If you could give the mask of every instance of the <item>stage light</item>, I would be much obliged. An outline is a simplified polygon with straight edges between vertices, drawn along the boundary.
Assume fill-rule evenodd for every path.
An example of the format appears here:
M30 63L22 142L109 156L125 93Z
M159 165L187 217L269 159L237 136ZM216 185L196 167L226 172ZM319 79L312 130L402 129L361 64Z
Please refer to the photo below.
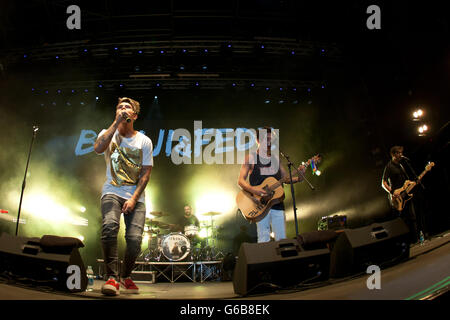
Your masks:
M158 98L158 96L154 96L154 99L157 100Z
M122 88L123 86L123 84L119 84L119 87Z
M149 227L148 226L144 226L144 230L146 233L149 229Z
M283 91L283 88L281 87L278 89L281 91Z
M427 131L428 129L427 125L423 125L422 127L424 131Z
M85 236L79 235L77 238L81 241L83 242L85 238L83 237Z
M195 86L199 86L199 82L197 82L196 81Z
M31 91L34 92L35 90L35 88L32 88Z
M315 173L316 176L320 176L321 175L321 171L320 170L316 170Z
M236 83L232 83L232 86L235 87L236 85Z
M59 90L58 88L57 93L60 94L61 92L60 88Z
M182 49L182 52L185 53L188 51L186 49Z
M143 241L144 243L148 242L149 238L149 235L147 234L146 233L143 237Z
M320 87L323 89L326 87L323 85Z
M50 221L55 224L61 224L63 225L68 223L73 225L88 226L88 220L84 218L75 215L66 207L55 199L50 196L46 194L39 193L35 193L31 192L23 202L23 208L26 213L39 219L40 220L45 220Z
M86 104L83 102L79 102L81 103L79 104L84 106Z
M57 59L59 59L59 56L54 57Z
M138 53L141 54L144 52L141 50L139 50ZM163 53L163 52L162 51L162 53Z
M160 50L160 53L163 54L164 54L165 51L164 50Z
M263 45L261 45L260 48L263 49L266 47Z
M298 104L299 101L298 100L294 100L293 103L294 104Z
M284 103L284 100L278 100L280 101L277 103L282 104Z
M47 90L44 92L47 94L50 92Z
M291 90L296 91L297 91L297 88L294 88Z
M87 93L88 91L88 89L86 89L83 91Z
M159 87L160 87L160 83L156 83L156 86Z
M56 106L56 102L52 102L52 105L55 106Z
M203 65L202 68L202 70L206 71L207 70L207 66L205 65Z
M294 55L295 55L295 51L291 51L291 54Z
M207 228L201 228L199 232L199 237L203 239L204 238L208 237L208 232Z
M71 106L71 103L70 102L66 102L67 107L68 106Z
M424 114L424 113L422 109L419 109L413 112L413 119L414 121L418 121L420 117L421 118Z
M265 100L265 104L269 104L270 102L270 100Z
M26 54L24 54L23 57L26 58L29 56Z
M264 89L267 91L269 91L269 88L267 87Z
M96 99L97 102L99 99L99 97L97 95L95 99Z
M101 84L98 85L99 88L103 88L103 85Z
M86 208L84 206L80 206L79 210L81 210L79 211L83 213L86 212Z
M251 83L251 87L254 87L256 85L253 83Z
M308 88L307 91L310 92L311 92L311 88Z
M184 65L180 65L180 70L185 70L185 69Z
M204 49L204 52L207 53L208 51L208 49Z
M227 47L230 48L233 46L230 44L228 44Z
M114 47L114 50L117 51L118 51L118 47Z

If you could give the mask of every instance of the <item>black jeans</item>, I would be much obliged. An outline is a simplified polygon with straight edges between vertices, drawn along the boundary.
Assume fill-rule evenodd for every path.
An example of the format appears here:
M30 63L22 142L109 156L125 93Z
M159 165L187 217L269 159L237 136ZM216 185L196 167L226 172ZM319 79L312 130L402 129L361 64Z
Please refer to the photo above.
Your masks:
M107 194L101 200L102 220L103 218L101 238L107 277L119 278L118 265L118 256L117 235L119 231L121 212L122 207L126 200L115 195ZM136 259L140 253L145 221L145 204L139 201L132 212L128 214L124 214L124 220L126 228L125 238L126 240L126 249L122 274L122 278L129 277L134 268Z

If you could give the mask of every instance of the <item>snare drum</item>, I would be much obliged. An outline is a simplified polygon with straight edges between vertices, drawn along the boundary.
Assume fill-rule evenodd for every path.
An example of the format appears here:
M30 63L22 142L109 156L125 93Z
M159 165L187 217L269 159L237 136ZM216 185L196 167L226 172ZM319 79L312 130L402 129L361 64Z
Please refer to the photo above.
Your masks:
M198 235L199 233L199 227L198 227L194 225L184 226L184 234L189 237L194 237Z
M169 261L183 261L190 253L191 249L191 245L190 241L184 234L180 233L170 233L163 238L161 243L161 247L162 253Z

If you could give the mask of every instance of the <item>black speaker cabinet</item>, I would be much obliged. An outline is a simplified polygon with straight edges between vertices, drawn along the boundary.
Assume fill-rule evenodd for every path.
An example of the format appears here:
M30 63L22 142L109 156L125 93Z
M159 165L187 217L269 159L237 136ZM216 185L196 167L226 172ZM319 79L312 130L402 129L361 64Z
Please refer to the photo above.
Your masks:
M69 252L61 253L53 253L45 252L40 243L40 238L17 237L4 233L0 237L0 273L9 273L16 277L24 278L45 286L49 286L62 291L78 292L85 291L87 286L87 278L85 266L77 248L69 249ZM76 274L72 269L79 269L80 283L79 289L73 286L68 287L67 282L68 278ZM68 270L70 265L78 267L72 267Z
M376 265L381 268L389 266L409 258L409 230L407 226L400 217L396 219L381 223L375 223L371 225L355 229L345 229L338 237L331 250L330 271L330 277L335 278L342 277L357 273L366 271L368 266L372 265Z
M304 251L296 239L285 239L276 242L256 243L243 243L240 248L238 257L233 276L233 285L235 293L243 295L266 292L278 288L285 288L297 285L303 283L309 283L328 279L329 275L329 249L324 249Z

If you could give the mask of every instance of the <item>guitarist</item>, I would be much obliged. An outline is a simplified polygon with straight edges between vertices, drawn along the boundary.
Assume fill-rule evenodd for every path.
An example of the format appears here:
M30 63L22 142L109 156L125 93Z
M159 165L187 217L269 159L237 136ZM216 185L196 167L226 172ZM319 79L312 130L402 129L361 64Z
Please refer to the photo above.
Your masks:
M278 170L275 174L267 174L268 168L272 165L266 161L261 161L261 157L267 156L266 159L271 157L271 140L274 133L271 127L265 127L262 129L257 130L257 140L258 148L256 152L246 156L245 160L241 167L238 180L238 184L242 189L255 195L266 196L266 192L260 187L254 187L261 184L267 178L271 176L278 180L287 176L287 171L279 163ZM270 238L271 226L276 241L286 238L286 233L284 203L280 202L272 207L264 218L256 223L257 227L257 239L258 243L269 242ZM265 130L267 134L267 148L267 152L261 152L260 136ZM295 176L292 177L294 183L302 181L302 178ZM304 166L300 168L303 173L307 170ZM277 154L276 159L279 162L279 158Z
M382 188L389 193L389 201L393 198L400 197L400 193L394 191L402 187L406 180L411 180L408 175L405 169L401 163L403 159L403 152L404 148L401 146L393 146L390 150L391 159L384 168L382 179ZM410 230L411 243L413 244L417 242L419 238L419 233L418 229L415 209L412 201L408 201L403 211L398 211L392 206L392 210L395 217L400 216L404 221Z

